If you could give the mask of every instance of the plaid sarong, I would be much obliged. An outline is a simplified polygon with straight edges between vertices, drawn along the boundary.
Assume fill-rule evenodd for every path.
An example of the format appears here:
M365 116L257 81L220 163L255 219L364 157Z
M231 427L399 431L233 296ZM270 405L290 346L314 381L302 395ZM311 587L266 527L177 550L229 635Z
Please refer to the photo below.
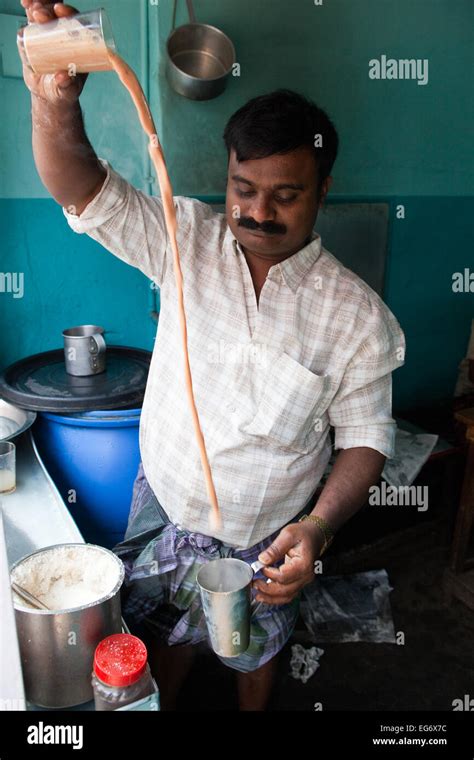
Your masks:
M132 630L142 624L167 645L194 644L205 641L210 645L196 577L201 565L211 560L226 557L238 558L250 564L278 536L279 530L254 546L244 550L238 550L210 536L186 531L171 523L151 489L140 465L134 489L127 530L123 541L112 549L122 560L125 567L125 580L122 590L122 610L125 620ZM220 658L226 665L244 672L255 670L276 655L288 640L295 626L299 609L299 597L284 605L262 605L251 619L250 644L246 652L234 658ZM292 522L311 509L314 504L311 500ZM255 577L265 577L259 572Z

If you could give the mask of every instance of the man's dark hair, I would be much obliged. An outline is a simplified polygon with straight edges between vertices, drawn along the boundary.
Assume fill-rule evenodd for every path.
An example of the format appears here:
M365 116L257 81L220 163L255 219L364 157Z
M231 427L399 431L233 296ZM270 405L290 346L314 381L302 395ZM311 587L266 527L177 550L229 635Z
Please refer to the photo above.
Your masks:
M318 193L320 193L324 180L329 176L338 152L338 134L333 124L325 112L314 103L294 91L284 89L280 89L252 99L231 116L227 124L223 135L229 156L234 148L238 162L249 160L264 158L277 154L284 154L303 146L313 148L318 172ZM315 147L316 135L322 135L322 147Z

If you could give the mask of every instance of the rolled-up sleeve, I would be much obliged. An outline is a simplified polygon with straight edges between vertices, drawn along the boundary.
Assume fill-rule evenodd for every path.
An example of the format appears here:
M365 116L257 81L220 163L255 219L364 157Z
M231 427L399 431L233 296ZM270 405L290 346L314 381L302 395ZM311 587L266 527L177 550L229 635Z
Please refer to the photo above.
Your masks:
M160 286L163 280L169 242L164 219L163 205L159 198L149 196L135 188L111 168L107 161L101 160L101 164L106 170L107 174L102 188L79 216L73 213L74 208L62 209L71 228L78 234L86 233L114 255L128 264L137 268Z
M371 325L370 333L359 346L347 367L339 388L329 408L329 420L335 431L335 449L347 449L357 447L367 447L375 449L390 459L394 456L396 424L392 417L392 371L403 365L405 354L405 340L404 335L397 321L388 308L384 307L378 311L377 321Z

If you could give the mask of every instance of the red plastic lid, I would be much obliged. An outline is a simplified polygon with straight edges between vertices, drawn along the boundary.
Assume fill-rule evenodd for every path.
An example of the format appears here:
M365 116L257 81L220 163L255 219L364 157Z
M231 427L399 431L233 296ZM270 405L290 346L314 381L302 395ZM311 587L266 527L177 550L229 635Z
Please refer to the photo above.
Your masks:
M138 638L130 634L114 634L103 639L96 648L94 656L94 672L101 681L112 686L127 686L136 682L144 673L147 663L147 650L145 644Z

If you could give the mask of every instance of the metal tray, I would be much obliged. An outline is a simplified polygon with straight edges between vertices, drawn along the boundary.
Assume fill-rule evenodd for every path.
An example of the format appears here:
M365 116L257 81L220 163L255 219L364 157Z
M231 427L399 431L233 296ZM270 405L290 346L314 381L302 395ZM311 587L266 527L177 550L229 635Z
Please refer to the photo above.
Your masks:
M0 441L12 441L17 437L30 428L33 423L36 419L36 413L18 407L11 404L0 398ZM11 432L2 436L2 418L10 423Z
M17 486L15 492L1 497L8 560L10 565L25 556L43 547L58 543L82 543L84 540L40 457L30 430L16 440L17 454L16 458Z

